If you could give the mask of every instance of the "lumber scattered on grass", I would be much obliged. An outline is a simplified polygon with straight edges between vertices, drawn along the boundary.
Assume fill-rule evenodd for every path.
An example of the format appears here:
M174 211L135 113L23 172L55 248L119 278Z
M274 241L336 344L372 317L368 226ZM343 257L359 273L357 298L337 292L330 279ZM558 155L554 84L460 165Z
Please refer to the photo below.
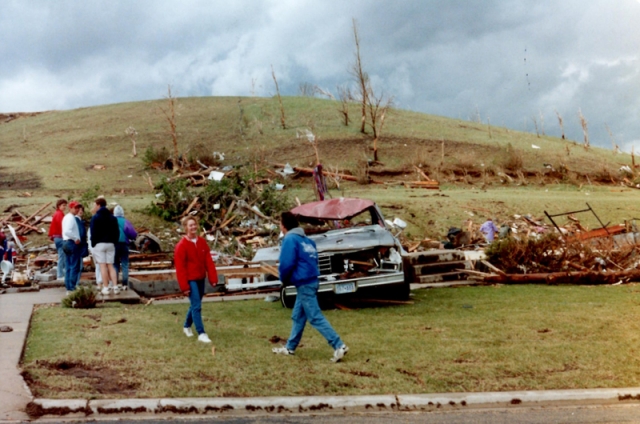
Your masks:
M326 176L337 177L343 180L352 181L358 181L358 178L352 175L344 174L323 170L322 173ZM313 175L314 171L311 168L293 167L291 168L296 172L307 175ZM280 168L284 168L286 166L283 164L275 164L273 165Z
M566 272L535 273L529 274L516 274L490 275L482 278L485 283L513 284L545 284L552 285L569 284L592 285L600 285L615 284L621 282L635 281L640 279L640 270L636 269L629 269L629 270L610 272L588 271Z

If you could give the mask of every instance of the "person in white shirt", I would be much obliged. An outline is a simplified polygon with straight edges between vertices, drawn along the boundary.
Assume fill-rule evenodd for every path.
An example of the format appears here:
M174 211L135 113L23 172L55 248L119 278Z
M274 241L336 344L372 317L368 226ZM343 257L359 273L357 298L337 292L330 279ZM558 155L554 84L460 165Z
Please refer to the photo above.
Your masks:
M65 282L65 286L68 294L76 289L79 267L79 262L81 259L80 232L75 217L79 210L79 202L72 201L68 204L70 212L65 215L62 221L63 250L64 250L66 257Z

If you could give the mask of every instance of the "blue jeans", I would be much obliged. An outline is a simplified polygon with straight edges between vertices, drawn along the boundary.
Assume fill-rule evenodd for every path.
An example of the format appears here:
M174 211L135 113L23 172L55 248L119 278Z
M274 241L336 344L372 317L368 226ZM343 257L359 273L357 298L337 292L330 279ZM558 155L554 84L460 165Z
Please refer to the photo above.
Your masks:
M331 326L322 313L319 306L317 298L318 282L315 282L297 287L297 295L292 314L293 325L290 336L285 347L290 350L295 350L299 344L307 321L323 336L332 347L335 350L341 347L343 343L339 336Z
M116 275L118 275L121 268L122 272L122 284L128 287L129 265L129 248L127 243L119 242L115 244L115 249L116 249L114 266L116 271Z
M205 333L201 313L202 299L204 295L204 280L193 280L189 282L190 292L189 297L190 303L190 307L186 315L186 319L184 325L185 328L189 328L193 325L195 325L196 330L199 335Z
M58 256L57 271L57 278L60 279L65 277L66 264L66 260L65 253L63 249L63 239L57 237L53 239L57 252Z
M63 249L66 257L65 276L65 284L66 290L70 291L75 290L77 284L81 263L81 248L72 240L67 240L63 242Z

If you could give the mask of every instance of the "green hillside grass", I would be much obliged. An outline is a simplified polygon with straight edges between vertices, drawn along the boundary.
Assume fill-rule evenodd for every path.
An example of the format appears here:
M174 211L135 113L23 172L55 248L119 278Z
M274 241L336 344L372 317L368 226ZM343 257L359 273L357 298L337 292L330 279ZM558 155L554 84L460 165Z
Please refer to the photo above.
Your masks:
M630 209L636 190L610 186L620 181L619 166L632 164L630 156L598 148L585 149L578 143L464 121L393 109L387 117L379 147L380 162L373 178L379 181L416 180L415 164L440 182L446 197L434 196L437 192L376 184L366 185L344 182L332 190L332 195L368 197L378 202L389 217L397 216L410 223L406 231L413 236L443 237L449 226L461 226L469 217L479 224L488 214L502 221L515 213L544 217L543 211L559 212L584 208L588 200L607 222L617 223L638 215ZM98 185L101 193L124 206L130 220L161 235L171 233L174 226L140 212L156 198L146 179L147 172L155 183L172 172L145 169L143 159L146 148L172 150L169 126L161 110L169 105L163 100L110 105L66 111L52 111L0 123L0 145L3 151L0 166L0 211L11 205L19 205L21 211L27 214L57 197L77 198ZM310 167L315 161L315 153L303 133L310 128L319 138L319 154L326 169L359 174L366 159L372 159L371 135L360 134L357 107L353 106L351 126L344 126L335 101L304 97L284 97L287 129L281 129L278 100L270 98L204 97L177 99L177 124L179 148L182 154L193 161L217 151L225 154L224 164L245 165L257 170L278 162ZM286 182L292 196L304 202L314 200L310 179ZM130 126L136 127L138 157L133 159L131 139L124 132ZM552 173L542 164L551 164L557 172ZM107 169L95 170L93 165L103 165ZM598 223L585 222L591 229ZM498 175L507 173L512 181ZM22 197L27 191L32 197Z
M0 144L2 148L1 174L4 188L21 187L19 181L41 180L40 188L50 191L76 191L97 184L111 192L147 192L142 158L147 147L172 149L169 127L161 109L167 107L167 99L111 105L65 111L52 111L0 124ZM320 157L325 166L355 172L363 160L372 158L371 136L359 133L359 119L355 105L352 112L353 123L347 127L342 124L337 102L309 97L289 97L283 99L288 129L281 129L278 102L272 98L203 97L177 99L177 126L180 151L187 157L215 152L225 152L225 163L233 164L285 162L301 166L310 166L315 162L313 150L306 138L298 138L299 133L310 127L319 138ZM379 146L381 169L405 168L412 173L412 165L423 165L431 175L445 181L454 179L453 175L477 178L485 172L489 178L502 170L515 176L519 170L530 179L543 172L545 163L571 170L570 180L607 180L607 172L615 177L619 166L630 163L630 155L614 155L612 151L596 148L586 150L578 143L469 122L393 109L387 116ZM137 129L138 158L131 158L131 142L125 131L130 125ZM106 170L94 170L93 165L105 165ZM151 172L154 182L161 176L156 172ZM441 154L444 141L444 162ZM32 182L25 187L36 188ZM532 149L532 143L541 149Z

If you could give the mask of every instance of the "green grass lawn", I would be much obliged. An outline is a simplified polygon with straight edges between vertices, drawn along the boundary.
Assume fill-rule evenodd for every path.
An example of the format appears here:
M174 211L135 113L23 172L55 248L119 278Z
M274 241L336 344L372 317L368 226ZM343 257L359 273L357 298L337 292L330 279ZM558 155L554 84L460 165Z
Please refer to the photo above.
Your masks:
M213 356L211 347L185 337L181 329L187 305L137 306L106 305L93 310L70 310L56 306L39 308L34 315L22 365L28 382L36 397L59 398L180 397L306 395L345 395L594 388L640 386L640 289L635 285L601 287L497 286L415 291L413 305L326 311L326 316L351 349L341 364L330 363L331 349L315 330L308 329L294 357L275 356L271 352L274 336L285 339L290 329L290 311L261 300L204 304L205 326L217 349Z

